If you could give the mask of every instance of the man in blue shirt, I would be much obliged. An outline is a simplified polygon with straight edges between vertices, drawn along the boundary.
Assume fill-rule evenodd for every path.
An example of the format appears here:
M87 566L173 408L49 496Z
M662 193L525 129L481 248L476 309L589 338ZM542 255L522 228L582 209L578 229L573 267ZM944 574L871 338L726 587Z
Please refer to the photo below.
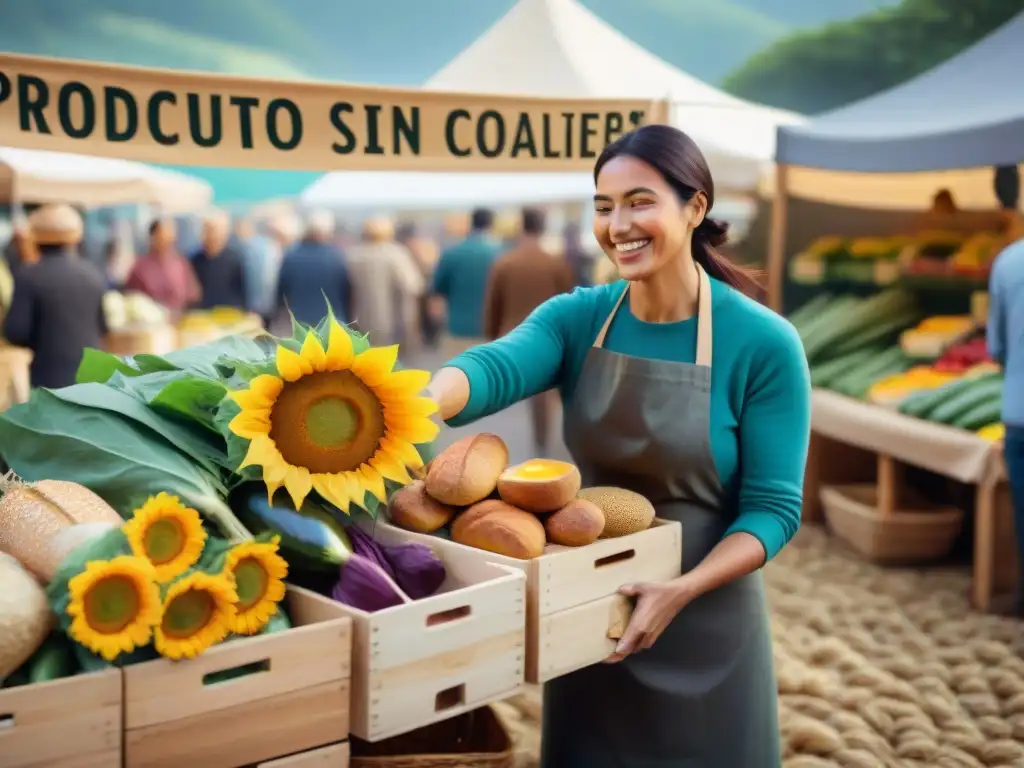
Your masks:
M316 211L309 216L305 238L293 247L284 257L280 271L277 289L277 304L282 309L287 307L298 322L315 327L327 314L328 303L339 322L348 323L351 294L349 275L343 254L331 242L335 228L334 217L328 211Z
M989 290L989 313L987 336L990 354L1004 369L1004 382L1002 418L1006 433L1004 441L1005 460L1014 509L1014 522L1018 545L1019 561L1024 566L1024 240L1019 240L1006 248L999 254L991 270ZM1024 617L1024 588L1017 599L1016 612Z
M442 352L447 359L470 347L484 342L483 313L484 298L491 269L501 250L501 245L491 234L494 221L494 213L486 208L472 211L470 234L464 241L444 251L441 256L434 272L431 292L435 298L443 300L447 313L447 334L442 343Z

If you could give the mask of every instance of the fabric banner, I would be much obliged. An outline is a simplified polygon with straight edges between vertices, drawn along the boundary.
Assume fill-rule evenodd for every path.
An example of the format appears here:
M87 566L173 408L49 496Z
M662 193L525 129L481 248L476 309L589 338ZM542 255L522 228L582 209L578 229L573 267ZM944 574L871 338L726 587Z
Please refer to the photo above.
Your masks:
M548 99L261 79L120 66L0 53L0 146L71 152L157 163L292 170L555 171L589 170L604 145L641 124L667 121L668 102Z

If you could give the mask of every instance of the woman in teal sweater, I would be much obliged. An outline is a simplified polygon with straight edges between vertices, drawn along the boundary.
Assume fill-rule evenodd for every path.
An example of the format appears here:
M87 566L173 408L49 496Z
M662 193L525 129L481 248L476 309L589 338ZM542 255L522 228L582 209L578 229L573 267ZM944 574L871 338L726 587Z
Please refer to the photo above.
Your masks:
M556 386L565 402L565 439L586 485L614 485L641 492L655 504L659 517L681 521L683 529L683 575L672 582L624 585L622 591L637 601L630 623L609 664L587 667L546 684L542 746L544 768L778 768L781 760L769 621L759 569L791 539L799 525L810 424L808 368L801 344L791 324L745 295L757 288L750 277L713 250L725 239L725 225L706 217L714 202L713 182L701 151L684 133L666 126L646 126L607 146L595 165L595 235L623 280L550 299L506 337L458 355L436 374L429 388L448 424L463 425Z

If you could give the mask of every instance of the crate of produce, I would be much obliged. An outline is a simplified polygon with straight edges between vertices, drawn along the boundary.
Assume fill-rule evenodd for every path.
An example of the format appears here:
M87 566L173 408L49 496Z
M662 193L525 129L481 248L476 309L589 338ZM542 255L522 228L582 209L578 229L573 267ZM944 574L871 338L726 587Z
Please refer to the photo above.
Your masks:
M351 768L486 768L514 768L515 758L512 740L505 726L490 707L483 707L448 720L418 729L409 733L376 743L352 740Z
M330 745L275 759L258 763L255 768L347 768L350 764L349 742L342 742L337 744Z
M821 490L821 501L827 523L834 533L867 559L884 564L907 564L936 559L948 554L961 530L964 514L960 509L930 504L917 498L906 489L898 489L900 499L887 504L882 496L892 496L893 491L883 492L877 484L851 484L836 486L824 486Z
M0 765L9 768L118 768L122 765L122 677L119 670L107 670L44 682L0 689Z
M621 586L633 582L670 580L681 575L682 533L680 524L654 519L654 508L645 497L619 488L581 489L577 467L565 462L535 460L507 468L507 450L498 436L486 434L460 439L431 462L425 478L392 497L389 507L390 522L407 536L429 543L447 559L459 554L522 571L527 579L527 682L541 683L610 657L631 613L631 604L617 592Z
M352 623L336 603L306 590L289 585L284 604L294 626L286 631L234 640L212 647L190 661L153 660L124 667L124 747L126 767L177 768L188 764L210 768L234 768L343 741L348 737L350 664L352 644ZM238 675L223 679L228 671Z
M472 552L428 548L411 541L402 531L367 519L347 528L354 552L362 558L346 562L332 594L353 624L351 720L352 734L372 743L449 718L512 695L523 684L525 652L525 577L520 571L492 563ZM372 576L360 571L368 561L375 563ZM383 562L396 567L388 573L378 566Z

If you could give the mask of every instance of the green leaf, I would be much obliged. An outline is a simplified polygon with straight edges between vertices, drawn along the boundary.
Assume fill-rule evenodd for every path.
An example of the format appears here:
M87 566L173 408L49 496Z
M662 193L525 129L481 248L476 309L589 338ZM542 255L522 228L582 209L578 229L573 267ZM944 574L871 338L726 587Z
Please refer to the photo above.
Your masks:
M63 400L49 390L41 389L33 392L28 402L15 406L0 414L0 449L9 467L26 481L57 479L80 483L102 497L126 519L150 496L162 491L180 497L182 502L198 510L229 539L250 538L249 533L233 514L224 499L224 488L219 479L177 450L168 442L137 422L104 409L85 408Z
M267 352L257 340L244 336L228 336L206 344L180 349L163 356L163 360L181 369L209 379L220 380L220 375L216 366L223 360L227 360L257 364L266 362Z
M131 358L136 367L144 373L150 373L178 371L179 367L159 356L144 353L135 355Z
M227 480L230 490L246 482L262 479L262 469L258 466L249 466L239 469L247 454L250 441L233 433L229 427L231 420L241 412L241 408L232 399L226 398L219 405L215 418L216 428L226 442L226 463L233 475Z
M76 373L76 383L105 383L116 373L120 373L125 376L140 376L143 372L136 369L120 358L107 352L92 348L85 348L82 360Z
M166 371L128 378L115 373L106 386L132 395L156 410L201 426L205 429L219 434L214 420L217 408L227 392L225 385L219 382L179 371ZM223 446L218 445L218 453L223 454Z
M66 402L87 408L104 410L116 413L139 424L153 432L155 438L165 440L215 475L219 475L225 460L223 446L211 436L191 429L177 421L166 418L149 408L138 399L116 389L96 383L74 385L49 391L56 397Z
M227 541L219 537L209 536L205 543L204 548L199 560L194 567L194 570L199 570L211 574L220 574L224 569L227 554L236 543Z
M69 582L76 576L84 571L90 561L109 561L119 556L132 554L130 545L122 529L118 527L109 530L84 542L72 550L61 563L46 590L49 605L56 617L59 627L66 632L73 618L67 614L67 610L70 599L69 590Z

